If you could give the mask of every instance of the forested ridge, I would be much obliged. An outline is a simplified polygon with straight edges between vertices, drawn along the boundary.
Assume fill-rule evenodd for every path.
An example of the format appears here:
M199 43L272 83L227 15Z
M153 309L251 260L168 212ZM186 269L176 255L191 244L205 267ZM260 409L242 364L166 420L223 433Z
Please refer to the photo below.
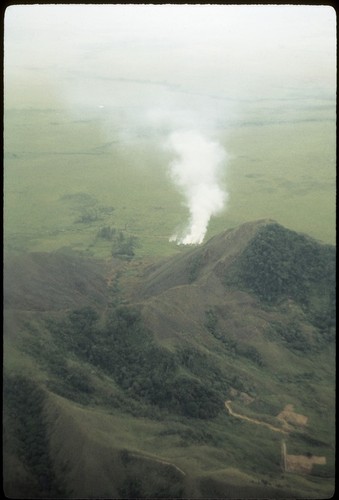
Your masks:
M224 278L226 284L230 284L244 286L255 294L265 303L274 305L284 299L289 298L300 304L310 314L310 318L320 326L333 326L335 322L335 300L336 284L335 280L336 268L336 250L334 246L321 244L305 235L289 230L278 224L270 224L259 228L257 233Z

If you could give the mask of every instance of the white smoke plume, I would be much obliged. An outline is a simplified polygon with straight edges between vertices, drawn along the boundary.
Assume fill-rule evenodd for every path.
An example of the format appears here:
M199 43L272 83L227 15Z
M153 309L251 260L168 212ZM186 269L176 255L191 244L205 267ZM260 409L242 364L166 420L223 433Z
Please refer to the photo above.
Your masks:
M170 165L170 171L172 179L185 195L185 201L190 213L188 225L182 233L173 235L170 240L182 244L200 244L204 239L208 226L211 217L219 213L224 209L228 196L221 186L221 172L226 160L226 153L220 144L210 139L198 131L188 130L171 133L167 145L175 154L175 158Z

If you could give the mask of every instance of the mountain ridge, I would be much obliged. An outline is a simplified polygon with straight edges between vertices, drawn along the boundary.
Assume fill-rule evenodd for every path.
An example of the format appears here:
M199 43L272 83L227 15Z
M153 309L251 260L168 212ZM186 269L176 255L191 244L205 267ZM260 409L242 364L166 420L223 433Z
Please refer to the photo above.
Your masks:
M117 497L179 497L202 498L210 494L222 497L266 498L270 495L287 498L327 496L333 487L334 467L334 422L335 248L289 230L268 219L246 224L216 235L201 246L183 250L180 255L148 265L116 260L105 262L63 252L17 256L5 258L5 373L8 389L5 393L5 458L13 466L5 469L6 492L21 499L28 490L37 496L59 498L84 496ZM281 464L281 433L274 430L284 426L280 416L293 406L291 426L287 434L289 472ZM322 458L305 477L289 457L294 453L302 463L307 453ZM232 400L232 415L224 404ZM88 478L80 484L81 472ZM148 485L144 477L154 477ZM16 472L21 479L15 483Z
M141 286L141 293L147 295L151 294L167 287L183 284L189 284L195 281L198 276L199 268L204 266L212 261L212 265L222 258L225 260L235 258L244 248L247 243L260 227L275 222L270 219L261 219L263 220L253 222L245 223L238 227L227 230L214 236L205 243L193 249L189 248L181 255L166 259L164 263L157 264L153 271L151 266L145 272L150 274L144 278L144 282ZM174 273L171 264L177 267ZM230 255L226 254L229 250Z

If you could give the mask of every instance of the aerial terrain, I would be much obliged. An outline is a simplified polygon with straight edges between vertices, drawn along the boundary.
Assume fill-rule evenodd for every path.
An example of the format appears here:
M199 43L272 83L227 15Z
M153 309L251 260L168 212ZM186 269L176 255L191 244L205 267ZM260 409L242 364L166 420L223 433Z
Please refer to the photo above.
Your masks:
M216 16L214 38L194 10L179 18L175 43L159 12L159 27L150 33L150 18L119 9L98 15L93 6L91 20L74 21L57 9L54 16L22 6L8 12L5 22L3 368L3 490L8 498L303 498L326 499L335 493L335 387L336 297L335 168L336 118L330 55L325 51L329 26L333 29L333 17L311 10L309 24L291 12L291 39L279 38L286 18L268 10L277 27L275 51L265 53L257 69L223 16ZM272 77L270 65L277 57L286 62L290 48L295 58L288 67L277 65ZM223 36L226 24L235 50L230 52ZM316 76L312 65L318 56L324 66ZM243 61L252 77L242 80ZM184 36L187 29L194 43L194 51ZM223 67L225 53L234 71ZM250 10L245 25L258 18ZM315 52L306 50L316 37ZM200 33L212 37L206 44Z
M268 219L244 224L214 236L203 245L153 264L113 259L109 262L65 251L27 253L8 257L5 261L5 367L4 390L5 414L5 492L14 497L154 497L300 497L317 498L330 495L334 474L334 404L335 246L323 244Z

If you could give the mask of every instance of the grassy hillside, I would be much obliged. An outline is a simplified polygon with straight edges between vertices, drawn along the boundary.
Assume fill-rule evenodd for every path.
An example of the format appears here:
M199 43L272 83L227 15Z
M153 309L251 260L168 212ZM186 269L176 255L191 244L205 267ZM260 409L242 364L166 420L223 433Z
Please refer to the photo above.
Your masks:
M75 307L80 304L96 303L103 305L107 302L107 288L106 277L109 269L107 264L93 259L86 259L76 254L59 251L54 253L33 253L21 255L5 255L4 305L13 308L24 310L38 310L42 311L63 309Z
M335 249L285 228L267 219L219 233L204 245L159 262L141 264L131 260L115 259L110 264L64 252L27 254L5 258L5 302L4 485L6 495L18 498L112 497L201 498L208 496L238 498L328 498L334 490L334 326L333 305ZM320 457L321 465L315 465L306 473L291 465L294 454L303 465L312 457ZM271 280L265 282L268 267ZM249 273L254 265L257 273Z

